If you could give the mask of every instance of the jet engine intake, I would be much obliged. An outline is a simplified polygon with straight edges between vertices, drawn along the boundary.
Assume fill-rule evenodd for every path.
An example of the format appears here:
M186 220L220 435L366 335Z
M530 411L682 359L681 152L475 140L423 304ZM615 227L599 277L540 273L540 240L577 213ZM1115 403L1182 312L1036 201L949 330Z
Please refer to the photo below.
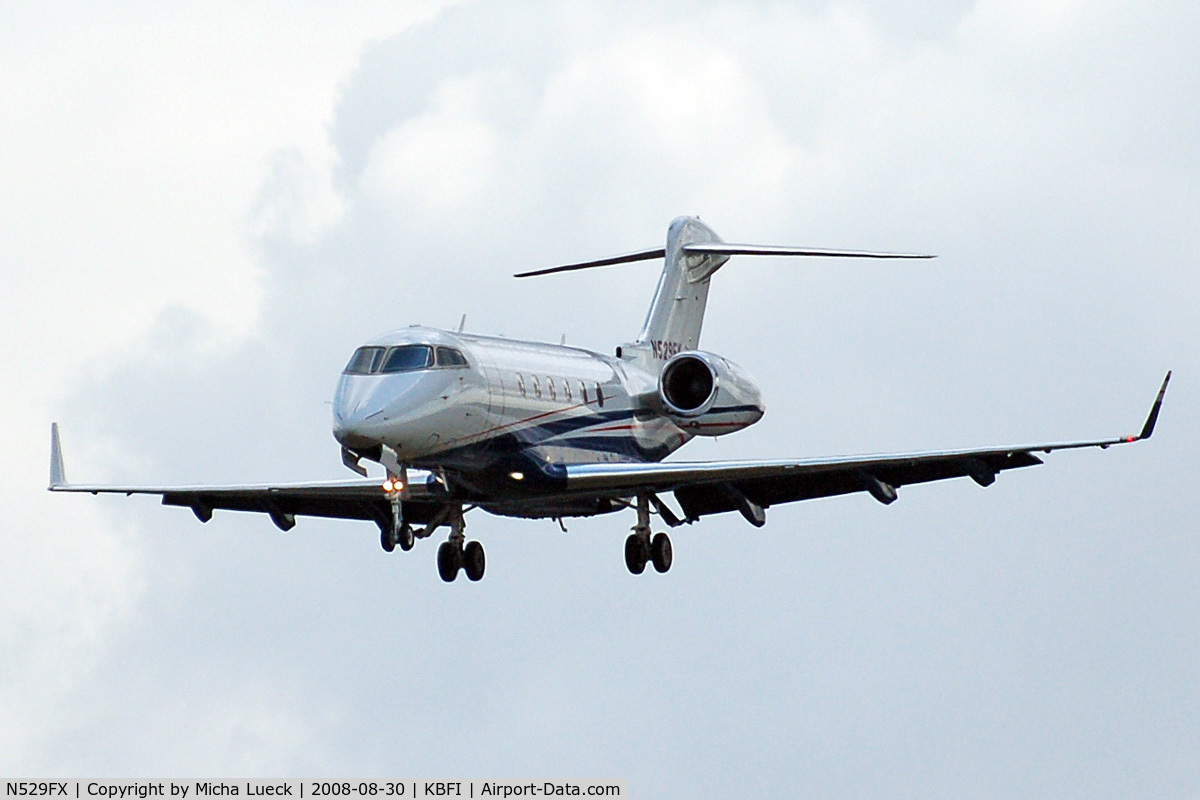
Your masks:
M698 354L683 353L670 360L664 367L660 376L660 393L667 408L674 414L686 417L701 415L711 407L717 395L718 383L717 370L704 358Z
M702 351L687 351L674 356L661 369L658 384L659 398L667 414L678 427L694 434L716 436L742 429L762 418L764 408L759 389L744 371L725 358Z

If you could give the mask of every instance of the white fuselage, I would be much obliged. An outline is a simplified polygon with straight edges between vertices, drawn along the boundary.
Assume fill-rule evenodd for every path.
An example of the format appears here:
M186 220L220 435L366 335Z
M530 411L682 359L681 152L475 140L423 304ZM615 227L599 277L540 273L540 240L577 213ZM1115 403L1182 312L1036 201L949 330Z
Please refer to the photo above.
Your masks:
M333 402L333 434L344 447L361 452L381 445L393 451L398 462L413 467L440 467L474 472L518 456L544 464L659 461L700 433L715 434L744 427L762 417L763 409L754 382L722 358L729 371L720 389L725 417L716 408L701 423L672 416L659 399L658 374L664 362L645 346L623 345L619 359L579 348L458 333L416 326L388 333L363 346L390 353L396 348L414 344L463 354L466 364L437 364L395 373L342 374Z

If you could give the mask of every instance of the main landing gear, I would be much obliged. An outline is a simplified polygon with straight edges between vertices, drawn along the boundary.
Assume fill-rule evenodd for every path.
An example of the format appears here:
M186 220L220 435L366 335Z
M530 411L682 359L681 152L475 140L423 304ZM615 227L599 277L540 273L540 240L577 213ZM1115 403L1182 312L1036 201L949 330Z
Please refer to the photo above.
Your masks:
M631 535L625 541L625 559L627 567L632 574L641 574L645 569L647 562L651 562L658 573L665 573L670 569L673 559L671 542L666 533L651 534L650 524L649 497L640 496L637 504L638 520Z
M452 539L443 543L439 547L437 558L439 575L446 582L454 581L460 568L471 581L478 581L482 579L485 569L485 554L482 545L476 541L466 542L465 546L460 542Z
M465 542L465 522L463 518L461 507L455 507L450 519L451 532L448 540L438 547L437 561L439 574L443 581L450 582L455 580L460 569L465 572L470 581L480 581L485 573L486 562L484 550L481 544L476 541Z
M444 541L438 549L438 573L447 584L458 577L458 570L463 570L472 581L480 581L484 575L484 568L487 564L487 560L484 556L484 547L478 542L467 542L467 536L461 532L468 527L462 516L462 506L455 506L450 515L450 539Z

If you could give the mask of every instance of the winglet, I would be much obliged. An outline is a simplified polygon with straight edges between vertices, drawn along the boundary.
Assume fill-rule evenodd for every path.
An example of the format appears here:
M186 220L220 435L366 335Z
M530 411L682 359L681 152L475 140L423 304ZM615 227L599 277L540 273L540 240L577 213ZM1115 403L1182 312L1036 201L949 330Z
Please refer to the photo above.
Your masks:
M58 426L56 422L51 425L51 452L49 489L53 490L67 485L63 463Z
M1168 370L1156 399L1147 418L1143 428L1137 439L1142 440L1150 438L1153 432L1163 401L1166 389L1172 373Z

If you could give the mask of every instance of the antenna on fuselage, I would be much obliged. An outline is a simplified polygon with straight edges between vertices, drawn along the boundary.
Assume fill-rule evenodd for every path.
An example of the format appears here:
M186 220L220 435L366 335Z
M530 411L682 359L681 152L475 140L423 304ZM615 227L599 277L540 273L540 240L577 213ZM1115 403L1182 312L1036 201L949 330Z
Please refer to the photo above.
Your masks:
M466 318L466 314L464 313L461 318L458 326L455 332L461 333L463 332L465 325Z

